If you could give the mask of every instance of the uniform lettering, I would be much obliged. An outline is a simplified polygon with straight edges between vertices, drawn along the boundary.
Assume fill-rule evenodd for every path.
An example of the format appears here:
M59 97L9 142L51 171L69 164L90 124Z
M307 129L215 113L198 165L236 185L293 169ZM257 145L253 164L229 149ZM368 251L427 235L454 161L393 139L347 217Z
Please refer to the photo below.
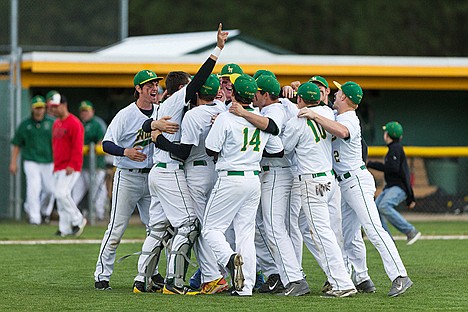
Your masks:
M241 151L246 151L248 146L249 145L250 145L254 146L253 151L258 152L260 149L261 142L260 137L260 131L259 129L255 129L255 130L251 137L250 142L249 139L249 130L247 127L243 129L243 133L244 143L242 149L241 147Z
M320 141L321 137L323 139L326 139L326 133L322 126L316 123L315 121L307 120L307 124L311 129L314 135L316 143Z
M137 136L133 145L133 147L139 146L143 147L149 145L151 141L151 133L147 133L145 132L141 129L139 129L137 133Z

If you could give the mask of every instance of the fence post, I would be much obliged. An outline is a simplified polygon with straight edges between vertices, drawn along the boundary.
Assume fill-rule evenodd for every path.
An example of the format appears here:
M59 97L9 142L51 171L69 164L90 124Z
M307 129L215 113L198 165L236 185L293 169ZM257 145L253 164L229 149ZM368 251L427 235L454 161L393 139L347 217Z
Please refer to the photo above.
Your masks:
M95 203L97 192L97 187L95 182L96 168L96 154L95 143L91 142L89 145L89 179L88 198L89 216L89 220L91 225L95 225L96 221L96 203Z

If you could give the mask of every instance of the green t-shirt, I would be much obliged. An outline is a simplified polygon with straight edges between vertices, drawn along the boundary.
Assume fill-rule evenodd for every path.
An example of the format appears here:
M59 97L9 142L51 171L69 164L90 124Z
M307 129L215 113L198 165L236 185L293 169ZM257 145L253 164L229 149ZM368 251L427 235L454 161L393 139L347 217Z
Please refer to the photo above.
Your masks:
M40 163L50 163L53 161L52 150L52 127L54 120L46 116L42 121L35 121L32 117L25 119L19 126L15 133L14 137L11 142L14 145L20 147L23 161L24 160L34 161Z
M104 121L100 118L95 116L87 122L83 122L84 130L85 128L84 143L85 145L89 145L92 141L96 144L102 141L106 130L106 125ZM105 160L104 156L96 156L96 168L105 168ZM83 161L84 159L83 168L85 169L89 169L89 155L85 155Z

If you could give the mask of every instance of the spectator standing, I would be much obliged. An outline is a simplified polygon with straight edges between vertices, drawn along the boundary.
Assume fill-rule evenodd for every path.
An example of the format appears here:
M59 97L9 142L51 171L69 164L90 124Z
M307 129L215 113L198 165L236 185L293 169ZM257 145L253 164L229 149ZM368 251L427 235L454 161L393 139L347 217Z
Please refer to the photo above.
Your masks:
M77 207L71 195L72 189L79 177L82 168L83 160L82 156L84 137L84 129L79 119L74 115L69 112L67 100L63 94L54 94L50 101L51 111L57 118L53 124L52 139L52 144L54 164L54 171L55 195L57 202L57 207L59 218L59 228L56 235L64 237L68 235L80 236L87 222Z
M13 147L9 169L10 173L14 175L17 171L18 158L20 151L23 162L23 167L26 179L26 199L24 203L24 209L28 216L30 224L39 225L43 221L48 223L54 204L52 177L53 172L52 143L52 127L54 120L46 116L46 100L41 96L34 96L31 101L31 116L22 121L15 133L14 137L11 142Z

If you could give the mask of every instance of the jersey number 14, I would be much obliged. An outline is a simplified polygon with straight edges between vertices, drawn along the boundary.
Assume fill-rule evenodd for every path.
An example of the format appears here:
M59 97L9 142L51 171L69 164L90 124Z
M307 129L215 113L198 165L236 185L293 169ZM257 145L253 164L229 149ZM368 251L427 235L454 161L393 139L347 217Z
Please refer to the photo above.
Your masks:
M247 127L243 129L243 133L244 143L242 149L241 147L241 151L246 151L248 146L249 145L250 145L254 146L253 151L259 152L260 148L261 141L260 138L260 131L259 129L255 129L255 130L249 141L249 127L248 129Z

